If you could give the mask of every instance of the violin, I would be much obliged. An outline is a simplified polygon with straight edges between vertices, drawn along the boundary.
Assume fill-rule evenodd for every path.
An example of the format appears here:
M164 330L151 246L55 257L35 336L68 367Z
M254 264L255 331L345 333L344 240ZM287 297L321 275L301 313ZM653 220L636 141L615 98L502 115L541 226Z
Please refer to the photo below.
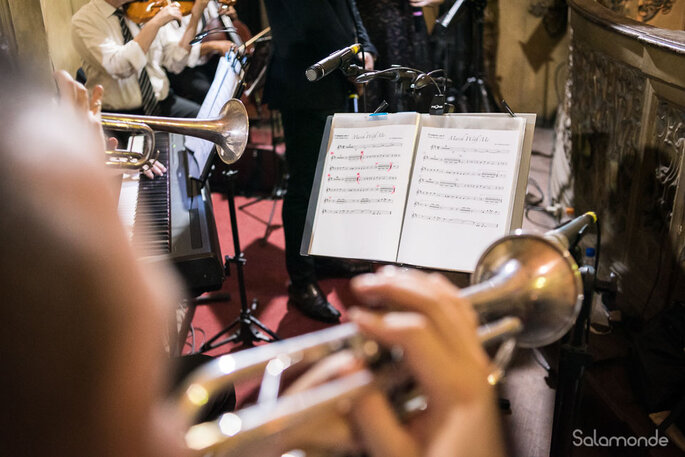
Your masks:
M144 24L154 17L161 9L172 3L170 0L134 0L123 6L124 12L128 19L137 24ZM180 0L173 3L178 3L181 11L184 16L190 14L194 4L194 0Z
M123 6L125 16L136 24L144 24L154 17L161 9L172 3L170 0L134 0ZM191 13L194 4L194 0L178 0L173 2L179 5L182 15L187 15ZM227 8L235 4L236 0L215 0L222 4L222 8Z

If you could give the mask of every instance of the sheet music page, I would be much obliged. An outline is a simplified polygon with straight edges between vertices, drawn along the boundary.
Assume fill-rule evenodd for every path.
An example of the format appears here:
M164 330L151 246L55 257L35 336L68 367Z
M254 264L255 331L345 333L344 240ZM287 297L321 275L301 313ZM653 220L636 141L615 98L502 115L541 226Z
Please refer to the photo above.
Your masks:
M197 119L208 119L217 117L225 103L234 96L235 92L240 81L242 69L242 64L236 58L236 54L231 52L224 58L220 59L214 79L200 109ZM194 137L185 136L185 147L192 152L198 164L200 174L214 147L214 143ZM200 178L198 175L192 177Z
M331 140L327 150L317 204L310 254L318 255L394 262L396 259L416 136L418 116L413 112L409 117L405 115L401 119L410 119L414 123L407 125L379 125L373 121L367 122L368 114L361 117L363 127L334 127L331 131Z
M407 204L398 261L404 263L435 268L463 271L473 271L477 261L484 249L493 241L507 233L516 184L525 123L522 118L505 120L508 129L492 129L474 128L474 118L465 121L471 128L443 128L422 126Z

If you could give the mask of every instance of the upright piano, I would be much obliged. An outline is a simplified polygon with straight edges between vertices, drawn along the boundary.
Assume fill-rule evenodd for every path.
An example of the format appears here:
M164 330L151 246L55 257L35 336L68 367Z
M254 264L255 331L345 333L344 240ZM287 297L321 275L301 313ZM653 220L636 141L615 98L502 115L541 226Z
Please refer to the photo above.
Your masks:
M160 153L158 160L167 167L167 173L152 179L137 175L124 177L119 198L119 216L130 235L133 245L147 262L169 260L176 268L191 295L196 296L205 292L219 289L223 282L225 273L220 249L209 187L190 177L199 175L193 155L185 149L183 135L158 132L155 136L155 144Z

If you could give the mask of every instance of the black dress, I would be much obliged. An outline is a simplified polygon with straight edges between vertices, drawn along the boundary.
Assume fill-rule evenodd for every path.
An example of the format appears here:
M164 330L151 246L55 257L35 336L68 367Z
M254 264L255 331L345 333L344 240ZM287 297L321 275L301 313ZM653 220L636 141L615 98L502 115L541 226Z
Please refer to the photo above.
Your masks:
M393 65L399 65L414 68L423 71L431 71L428 43L428 37L423 16L413 16L413 10L407 0L357 0L357 4L361 17L370 39L374 44L378 52L375 68L379 70L385 69ZM396 101L394 83L387 81L377 81L369 84L367 88L367 109L374 110L384 99L388 102L392 111L396 110Z

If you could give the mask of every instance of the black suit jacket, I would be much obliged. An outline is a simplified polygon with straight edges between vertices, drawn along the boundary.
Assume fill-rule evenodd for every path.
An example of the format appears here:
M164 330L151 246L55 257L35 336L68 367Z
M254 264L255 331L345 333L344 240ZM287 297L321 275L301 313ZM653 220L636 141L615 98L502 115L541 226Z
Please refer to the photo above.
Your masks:
M352 89L352 85L339 70L316 82L308 82L305 76L305 69L335 51L358 42L363 46L365 51L377 54L363 25L354 0L264 0L272 33L272 54L266 76L265 99L272 108L295 110L322 110L339 109L345 105L348 92Z

